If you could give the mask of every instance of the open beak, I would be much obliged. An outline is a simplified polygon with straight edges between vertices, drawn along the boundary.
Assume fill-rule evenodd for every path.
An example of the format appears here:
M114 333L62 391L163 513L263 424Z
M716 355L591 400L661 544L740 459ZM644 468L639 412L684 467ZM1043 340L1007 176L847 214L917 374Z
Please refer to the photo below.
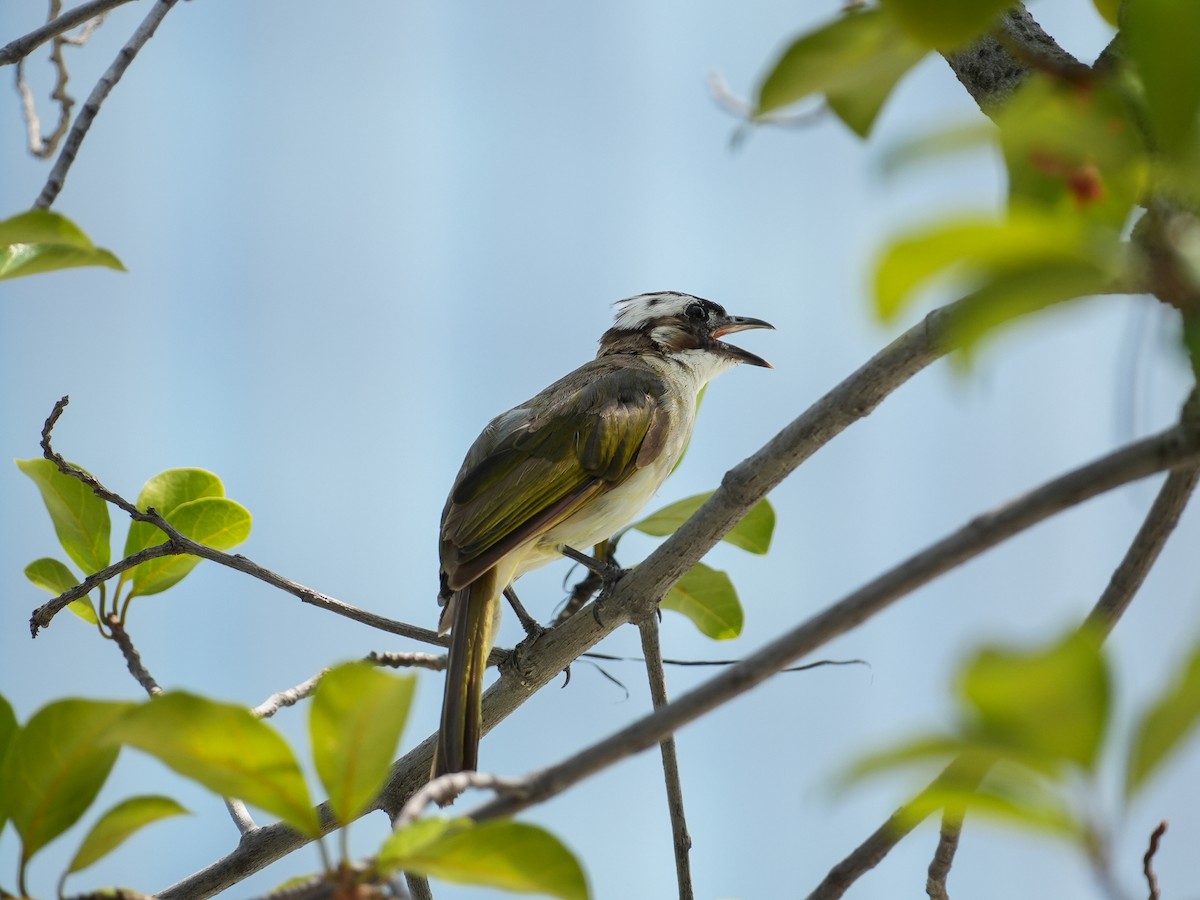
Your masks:
M764 328L773 330L774 326L761 319L727 315L718 320L714 325L711 333L714 339L736 332L752 329ZM768 368L772 368L771 364L762 358L739 347L717 340L715 342L721 350L731 358L737 361Z

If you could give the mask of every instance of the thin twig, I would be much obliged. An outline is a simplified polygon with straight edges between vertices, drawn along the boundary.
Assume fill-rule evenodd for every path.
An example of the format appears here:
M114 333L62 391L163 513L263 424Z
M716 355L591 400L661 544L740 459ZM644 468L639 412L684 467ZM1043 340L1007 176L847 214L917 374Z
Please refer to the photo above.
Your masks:
M933 579L1045 519L1114 488L1165 469L1200 463L1200 435L1177 427L1119 449L1055 479L989 513L980 516L773 641L750 656L662 708L555 765L543 769L526 779L528 794L521 799L499 798L469 813L475 819L509 815L552 796L624 758L651 747L662 738L762 682L798 658L856 626ZM635 575L644 570L645 564L634 570Z
M809 663L786 667L780 673L794 673L829 666L870 665L863 659L850 659L848 660L820 660ZM662 664L684 667L721 667L735 665L743 661L737 658L714 660L686 660L663 658ZM622 656L596 652L581 653L581 658L596 660L645 663L645 657Z
M48 209L63 188L66 176L91 125L108 95L145 44L151 38L166 15L179 0L154 0L154 5L129 40L118 53L116 58L96 84L76 119L42 190L34 204L35 208Z
M66 12L44 25L12 41L0 48L0 66L18 62L47 41L95 18L118 6L123 5L131 0L91 0Z
M300 683L291 688L274 693L257 706L250 710L257 718L269 718L283 708L292 706L311 695L328 669L322 669L319 673Z
M234 798L224 798L224 802L231 817L240 834L244 836L256 830L257 826L245 804L241 800Z
M1160 893L1156 875L1153 869L1153 859L1157 852L1161 838L1166 833L1168 822L1163 819L1151 834L1148 848L1143 858L1143 872L1147 881L1149 891L1148 900L1159 900Z
M962 805L958 805L953 808L948 807L944 810L938 845L928 870L927 877L926 892L930 900L950 900L946 883L960 839L965 809Z
M392 668L420 668L435 671L444 671L447 667L447 654L432 654L416 652L381 652L373 651L365 658L369 662Z
M155 696L163 692L157 682L145 667L139 654L125 628L116 614L110 614L105 618L105 622L113 639L122 652L130 673L150 696Z
M672 733L659 743L671 825L680 900L691 900L695 896L690 867L690 852L692 840L687 827L675 739ZM668 704L666 681L661 651L658 615L649 615L638 623L654 710L661 709Z
M1107 587L1085 620L1084 627L1099 635L1107 635L1122 616L1160 554L1169 536L1175 528L1200 478L1200 467L1178 469L1170 473L1162 486L1129 549L1113 574Z
M429 781L413 794L393 819L393 830L399 830L412 824L418 820L430 804L446 805L470 788L492 790L503 795L523 793L522 782L484 772L472 771L461 771L441 775Z

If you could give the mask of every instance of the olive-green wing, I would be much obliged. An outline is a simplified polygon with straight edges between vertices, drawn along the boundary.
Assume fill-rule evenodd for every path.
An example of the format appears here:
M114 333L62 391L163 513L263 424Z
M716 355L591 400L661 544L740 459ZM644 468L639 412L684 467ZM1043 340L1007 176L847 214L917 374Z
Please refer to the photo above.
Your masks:
M530 409L510 412L494 421L473 447L449 499L443 519L441 557L448 588L455 591L471 583L507 553L570 516L595 495L618 484L659 456L666 441L667 417L660 400L664 389L660 378L653 373L631 368L608 368L571 390L571 375L531 402Z

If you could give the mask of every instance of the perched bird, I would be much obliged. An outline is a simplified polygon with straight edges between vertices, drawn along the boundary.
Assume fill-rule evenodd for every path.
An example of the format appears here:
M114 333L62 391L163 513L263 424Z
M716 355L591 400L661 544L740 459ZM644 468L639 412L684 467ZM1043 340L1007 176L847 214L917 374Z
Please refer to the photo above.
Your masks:
M563 547L587 551L629 523L661 486L690 440L700 388L719 373L741 362L770 368L765 359L719 339L735 331L774 327L760 319L732 316L714 302L674 291L638 295L615 303L615 323L600 339L597 356L528 400L491 420L470 448L453 485L442 516L440 539L440 633L451 632L443 707L433 775L476 769L481 731L481 700L486 663L499 620L501 594L520 576L561 556Z

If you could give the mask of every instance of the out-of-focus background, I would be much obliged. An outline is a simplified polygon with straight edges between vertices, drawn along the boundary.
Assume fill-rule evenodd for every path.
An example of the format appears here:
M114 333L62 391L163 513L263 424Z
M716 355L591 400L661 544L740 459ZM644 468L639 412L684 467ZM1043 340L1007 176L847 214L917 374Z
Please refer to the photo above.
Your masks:
M256 518L246 555L308 586L391 617L435 624L437 517L463 453L486 421L590 357L615 299L653 289L687 290L777 325L738 338L777 368L733 370L710 389L687 461L659 495L663 504L704 490L896 334L871 316L868 283L873 252L897 227L951 210L993 210L1004 189L998 160L980 152L884 178L879 161L888 148L932 125L976 121L980 114L942 61L932 58L907 77L865 145L831 117L804 129L762 129L731 150L736 121L710 99L705 78L715 70L744 95L790 36L833 15L838 3L414 3L203 0L178 5L105 104L55 206L124 260L127 275L92 268L0 284L0 689L23 719L55 697L138 698L117 650L68 614L31 642L26 618L45 598L20 571L58 546L34 486L6 460L38 455L38 431L56 399L71 394L56 446L129 498L155 473L175 465L211 468ZM662 633L669 658L739 657L985 509L1174 418L1190 380L1172 345L1177 323L1142 299L1112 298L1045 312L990 341L967 374L938 363L813 458L771 496L780 520L769 557L720 546L708 560L731 573L747 611L743 636L718 646L668 612ZM924 589L821 651L869 663L780 676L678 735L699 897L801 896L924 779L885 778L840 795L831 786L852 755L950 720L950 675L980 641L1045 642L1077 622L1101 591L1152 499L1158 480L1116 492L1040 526ZM176 589L137 601L128 628L160 683L248 704L368 650L422 649L311 608L238 574L205 563ZM596 898L672 896L675 876L657 754L644 753L525 815L553 830L582 857ZM648 710L644 676L636 662L605 664L628 693L581 661L566 689L541 692L483 742L483 767L512 776L561 758ZM197 814L155 826L68 887L120 883L156 891L231 850L237 835L219 802L128 750L96 809L136 792L168 792ZM1200 632L1194 560L1200 517L1191 510L1114 638L1121 729L1137 703L1156 691ZM950 880L962 896L1092 898L1098 892L1080 856L1053 842L971 822ZM1141 893L1140 856L1158 819L1172 821L1156 866L1173 897L1195 888L1196 752L1172 763L1122 823L1112 849L1125 884ZM18 95L0 90L0 218L30 206L49 169L26 155ZM928 823L850 891L855 899L919 895L937 831ZM68 48L74 95L82 99L148 8L144 1L117 9L84 49ZM1090 61L1110 36L1086 0L1042 0L1030 9L1067 49ZM563 599L564 563L527 577L520 596L545 619ZM442 676L423 672L404 748L435 729ZM246 897L319 865L310 847L250 879L231 893ZM78 827L33 863L31 890L44 897L79 838ZM0 42L37 27L46 6L26 0L0 5ZM379 815L352 829L355 852L369 853L387 827ZM306 746L306 712L297 708L275 720L300 749ZM0 841L0 883L13 887L13 832ZM625 628L601 649L637 656L637 634ZM26 66L40 97L50 89L42 50ZM668 673L676 694L709 676L690 667ZM634 563L654 542L630 535L621 558ZM438 898L490 896L482 891L435 884ZM1098 813L1119 809L1115 777ZM510 616L501 643L520 636Z

